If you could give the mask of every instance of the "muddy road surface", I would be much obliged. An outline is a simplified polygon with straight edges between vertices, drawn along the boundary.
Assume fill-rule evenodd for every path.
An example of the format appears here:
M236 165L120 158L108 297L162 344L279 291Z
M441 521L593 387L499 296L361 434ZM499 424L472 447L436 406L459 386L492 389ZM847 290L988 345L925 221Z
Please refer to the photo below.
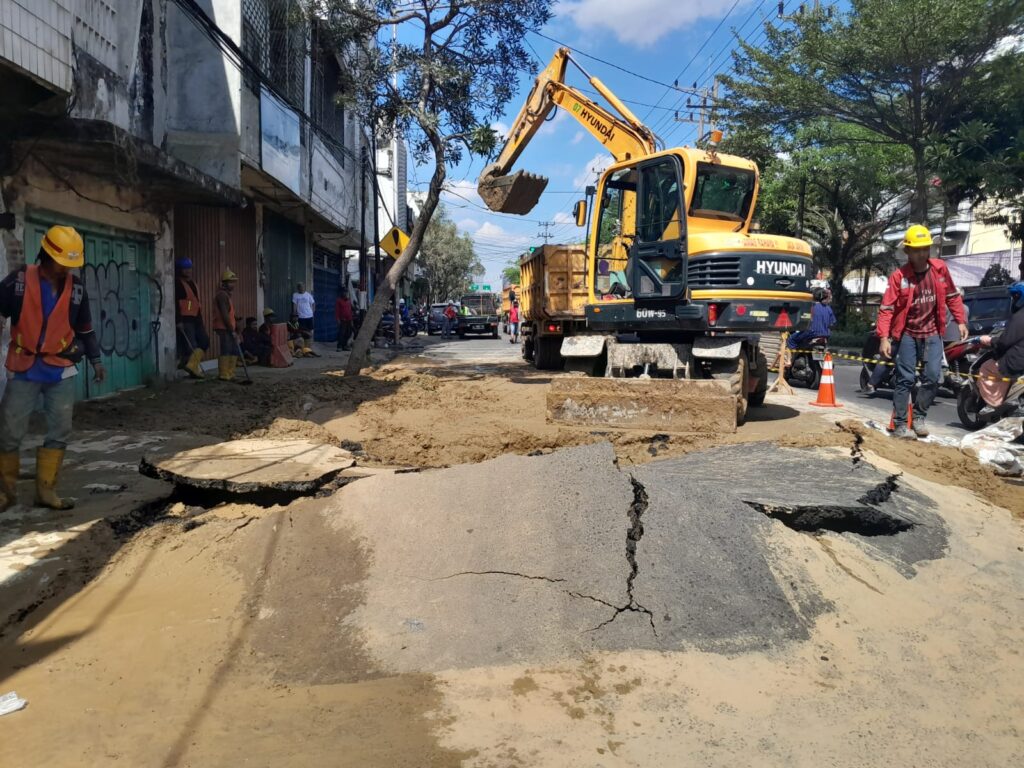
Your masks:
M366 474L290 500L174 498L171 490L131 512L100 516L87 535L104 556L89 561L87 544L57 545L0 585L0 595L26 596L40 579L76 578L5 617L0 642L0 692L15 690L29 706L0 719L0 764L24 766L490 766L865 765L1006 766L1024 761L1019 721L1023 706L1024 487L993 475L953 449L925 443L897 443L864 426L854 413L814 413L802 395L774 397L734 434L666 435L550 425L544 418L545 389L553 374L533 371L504 339L425 344L348 380L330 356L284 372L257 372L255 387L186 383L82 407L76 426L178 436L174 445L249 437L308 437L350 450ZM19 526L2 520L4 540L17 541Z

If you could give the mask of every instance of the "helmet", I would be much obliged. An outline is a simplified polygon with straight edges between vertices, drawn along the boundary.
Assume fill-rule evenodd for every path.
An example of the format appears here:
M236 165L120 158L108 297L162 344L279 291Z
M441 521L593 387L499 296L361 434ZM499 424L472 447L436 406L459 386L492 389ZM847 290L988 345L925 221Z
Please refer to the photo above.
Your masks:
M1018 281L1008 286L1007 290L1011 297L1011 305L1013 310L1016 311L1024 308L1024 281Z
M263 316L266 317L264 318L274 316L275 314L274 310L273 310L269 308L265 308L263 312Z
M904 239L901 244L905 248L929 247L933 245L933 241L930 232L925 226L919 225L911 225L906 232Z
M405 304L405 299L403 298L401 299L399 299L399 304L400 306L404 306Z
M222 274L221 282L233 282L238 280L237 276L230 268L226 268Z
M47 231L42 240L41 247L56 263L67 268L77 268L84 265L84 245L82 237L74 228L65 226L53 226Z
M193 267L193 263L190 258L186 257L182 257L176 261L176 266L180 269L188 269Z

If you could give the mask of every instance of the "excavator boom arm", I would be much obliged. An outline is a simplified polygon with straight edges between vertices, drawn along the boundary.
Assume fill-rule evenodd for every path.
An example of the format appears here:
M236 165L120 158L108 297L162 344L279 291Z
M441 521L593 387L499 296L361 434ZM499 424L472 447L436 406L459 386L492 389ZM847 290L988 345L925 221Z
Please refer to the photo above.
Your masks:
M584 72L590 83L612 106L618 115L595 102L564 82L567 65L571 60L568 49L560 48L547 66L537 77L529 95L510 130L505 144L496 161L485 168L478 182L478 191L490 209L498 212L524 214L533 209L547 184L546 178L521 171L509 174L513 165L553 109L562 107L608 149L616 161L645 156L658 151L654 135L601 81Z

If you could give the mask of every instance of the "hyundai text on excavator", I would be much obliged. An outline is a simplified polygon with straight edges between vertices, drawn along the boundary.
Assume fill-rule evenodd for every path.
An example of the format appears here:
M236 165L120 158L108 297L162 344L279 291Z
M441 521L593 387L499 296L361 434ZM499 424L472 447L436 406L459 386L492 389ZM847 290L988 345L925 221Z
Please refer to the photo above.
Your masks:
M767 390L767 362L760 350L760 332L793 330L810 318L811 247L803 240L750 232L758 190L758 169L754 162L715 151L721 134L713 131L707 148L661 148L654 134L598 79L587 74L562 47L537 78L495 162L486 167L478 182L478 192L492 211L525 214L534 208L548 180L511 167L554 107L562 107L610 151L615 160L600 176L587 239L584 300L577 320L533 324L534 334L524 342L548 363L568 361L571 367L605 379L554 378L548 397L548 417L556 421L672 431L733 430L745 420L748 404L761 405ZM615 111L607 109L564 82L570 60ZM574 212L579 227L588 222L586 201L579 201ZM524 270L522 292L528 294L527 274L544 275L542 270ZM560 344L558 357L550 355L552 341ZM536 312L543 314L542 301L533 301Z

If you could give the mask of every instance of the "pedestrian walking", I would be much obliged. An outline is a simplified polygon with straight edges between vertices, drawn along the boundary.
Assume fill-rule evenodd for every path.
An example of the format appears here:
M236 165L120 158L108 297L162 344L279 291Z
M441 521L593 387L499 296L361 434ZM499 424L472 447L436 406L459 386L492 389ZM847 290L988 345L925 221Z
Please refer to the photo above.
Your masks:
M200 379L204 378L201 366L202 359L209 346L209 339L205 329L197 287L193 279L193 262L187 257L176 261L177 278L175 285L176 317L176 325L178 344L179 366L194 378Z
M510 343L514 344L518 343L520 322L519 305L518 300L511 305L509 316L510 334Z
M337 351L348 351L354 317L352 304L347 289L342 288L340 292L335 307L335 316L338 327Z
M905 438L926 437L929 433L926 423L928 410L935 396L942 373L943 343L947 305L957 323L961 339L965 339L968 334L962 299L944 262L930 256L933 241L927 227L913 224L907 231L902 244L908 261L890 275L878 314L877 328L880 354L896 361L896 381L893 394L895 436ZM914 403L912 432L907 426L907 413L919 363L923 365L922 380Z
M297 283L295 292L292 297L293 313L297 316L299 328L308 334L308 338L312 338L314 332L315 300L312 294L305 290L303 283Z
M218 368L218 379L222 381L233 381L238 360L238 338L239 330L232 295L238 276L228 267L222 274L221 284L215 296L215 305L212 326L217 335L219 345Z
M74 500L57 497L56 487L72 425L77 364L85 355L93 367L94 380L102 384L106 375L96 334L93 330L85 284L69 270L80 268L84 262L84 244L81 236L73 227L53 226L43 237L35 264L22 266L9 274L0 284L0 315L11 320L11 338L6 361L9 378L0 408L0 512L17 503L16 483L20 466L20 448L38 399L42 396L47 429L43 444L36 452L36 505L59 510L73 508Z
M447 339L451 338L452 334L452 329L457 320L457 313L454 306L454 302L449 300L448 304L443 312L442 338Z

